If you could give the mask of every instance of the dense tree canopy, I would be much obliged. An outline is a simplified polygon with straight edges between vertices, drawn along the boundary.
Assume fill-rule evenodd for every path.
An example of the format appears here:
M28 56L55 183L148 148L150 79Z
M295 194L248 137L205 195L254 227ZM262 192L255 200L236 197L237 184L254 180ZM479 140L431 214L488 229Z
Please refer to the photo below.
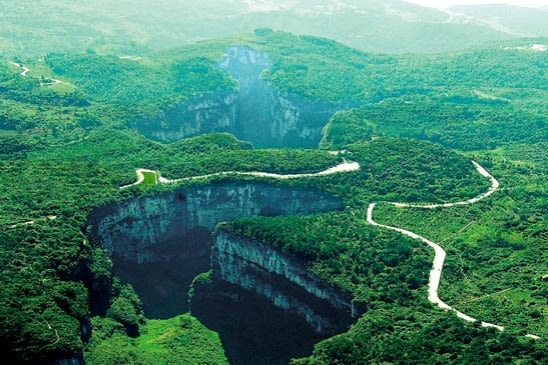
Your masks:
M259 240L301 260L312 273L351 292L356 303L368 310L348 332L318 344L311 358L295 360L295 364L427 363L482 364L546 362L546 260L543 249L547 238L546 227L546 56L540 52L517 52L491 47L440 55L382 55L359 52L327 39L263 30L236 38L202 42L181 48L144 54L131 58L91 51L84 54L50 54L43 60L1 59L0 75L0 346L10 362L40 362L86 356L89 363L123 362L151 363L153 355L165 362L227 363L218 337L189 315L158 322L145 319L138 295L112 275L112 263L105 250L86 236L87 215L99 206L172 189L150 183L123 190L118 187L135 182L135 168L149 168L170 179L227 171L264 171L284 174L317 172L340 163L343 158L360 163L360 171L271 183L296 185L333 193L349 207L341 213L273 218L255 217L228 222L223 229ZM224 133L204 135L164 145L148 140L127 126L136 118L161 112L171 106L206 94L238 90L238 83L216 66L227 47L238 43L267 53L273 65L261 75L280 93L337 106L342 110L334 115L324 131L320 149L254 149L251 144ZM383 223L403 226L447 245L448 256L441 291L459 308L491 322L502 317L510 329L503 334L468 324L431 306L425 299L432 252L422 243L366 225L364 217L367 204L374 201L426 202L458 201L476 196L490 185L469 163L474 157L501 180L502 189L490 200L469 207L432 211L379 207L378 217ZM538 341L524 339L525 330L544 336ZM219 179L245 179L231 176L186 183L203 184ZM10 60L31 68L26 77ZM97 292L104 294L102 306L98 304ZM53 86L43 80L62 79ZM344 149L338 156L327 149ZM465 155L446 148L469 151ZM198 345L209 351L196 351Z

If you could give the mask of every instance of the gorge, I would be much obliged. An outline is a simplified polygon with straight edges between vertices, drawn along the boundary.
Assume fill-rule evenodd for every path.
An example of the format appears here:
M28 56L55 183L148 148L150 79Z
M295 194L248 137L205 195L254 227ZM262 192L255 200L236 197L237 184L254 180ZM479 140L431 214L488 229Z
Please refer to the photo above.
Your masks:
M263 74L274 66L266 53L242 46L230 46L217 65L238 82L237 90L214 91L176 104L159 112L155 115L134 121L132 126L148 138L165 143L173 142L188 137L211 132L231 132L240 139L252 142L257 147L316 147L320 141L323 129L333 114L340 110L349 108L352 103L331 103L288 92L283 92L263 78Z
M293 186L260 182L238 182L224 181L202 186L185 187L169 192L135 198L120 204L104 206L94 211L89 218L90 234L92 240L106 249L113 259L115 272L123 281L131 284L142 299L146 315L150 318L168 318L189 310L206 325L219 333L228 356L235 364L270 363L286 363L291 357L307 355L317 341L346 329L359 313L353 308L351 295L323 282L309 273L297 259L264 243L241 238L223 230L222 222L241 217L260 215L268 216L304 214L344 209L342 202L329 194ZM208 285L193 285L189 303L188 291L195 276L210 271ZM249 340L257 342L251 347Z

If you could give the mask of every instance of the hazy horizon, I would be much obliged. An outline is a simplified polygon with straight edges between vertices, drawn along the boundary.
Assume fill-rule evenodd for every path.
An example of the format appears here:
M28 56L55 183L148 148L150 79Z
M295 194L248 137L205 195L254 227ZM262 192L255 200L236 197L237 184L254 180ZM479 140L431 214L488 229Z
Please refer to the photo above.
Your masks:
M446 8L457 5L473 5L496 4L502 4L526 7L540 8L541 7L548 6L548 0L527 0L523 1L517 0L404 0L404 1L415 4L435 8Z

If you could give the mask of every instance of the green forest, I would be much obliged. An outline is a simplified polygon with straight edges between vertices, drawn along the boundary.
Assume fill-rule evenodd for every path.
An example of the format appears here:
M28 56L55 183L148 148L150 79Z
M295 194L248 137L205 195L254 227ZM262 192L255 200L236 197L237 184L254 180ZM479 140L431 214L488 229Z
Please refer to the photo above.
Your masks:
M317 343L310 356L291 359L291 365L376 364L542 364L548 362L548 228L546 224L548 200L548 85L546 52L513 51L489 44L463 51L427 54L383 54L360 51L329 39L261 28L252 33L155 51L136 48L138 55L132 58L104 47L80 52L52 51L39 58L0 53L0 346L9 364L58 364L69 360L81 364L229 364L221 336L187 311L169 319L147 318L139 293L113 273L113 256L90 236L89 215L98 208L186 188L226 181L259 181L278 186L291 186L327 193L344 203L341 211L303 215L245 217L221 223L216 229L259 241L300 262L317 279L346 291L363 313L347 331ZM239 92L241 85L218 64L228 48L237 44L267 54L272 66L259 77L286 99L321 103L338 110L326 122L315 148L258 148L221 130L165 144L150 140L134 128L135 122L210 95ZM461 320L453 312L441 310L427 300L429 275L435 253L424 242L366 223L367 205L376 202L439 203L465 201L486 192L491 183L474 169L473 159L499 180L501 188L488 198L472 205L431 209L403 208L382 203L374 213L378 223L410 230L441 244L447 254L439 291L444 301L472 317L505 326L504 332ZM147 175L143 184L119 189L136 181L136 168L150 169L165 179L178 179L229 171L312 175L347 161L359 163L360 170L283 180L253 176L223 175L171 184L159 184L154 175ZM105 311L93 306L94 294L107 293ZM207 283L208 274L197 277Z

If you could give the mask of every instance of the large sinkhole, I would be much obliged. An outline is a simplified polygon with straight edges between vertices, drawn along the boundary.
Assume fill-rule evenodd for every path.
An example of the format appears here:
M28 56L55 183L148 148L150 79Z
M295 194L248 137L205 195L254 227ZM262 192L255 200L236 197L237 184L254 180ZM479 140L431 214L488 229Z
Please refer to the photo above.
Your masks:
M141 297L147 318L169 318L189 310L208 327L218 332L230 362L237 365L258 364L285 364L290 358L309 355L315 342L346 329L353 320L354 311L352 307L350 294L327 284L311 274L295 259L264 243L238 237L224 231L220 222L248 216L272 216L331 211L343 209L342 202L329 194L292 186L254 182L218 182L205 186L182 188L175 191L137 198L118 205L100 207L90 217L93 240L107 249L113 259L115 273L125 282L130 283ZM194 285L192 300L187 294L196 275L211 271L209 284Z
M166 109L153 116L135 120L131 126L147 137L160 142L173 142L184 138L212 132L230 132L240 139L252 142L255 147L317 147L322 137L322 130L335 112L348 108L357 104L344 102L336 103L323 102L299 95L280 91L263 78L263 73L273 67L267 54L244 46L228 47L218 66L238 82L238 88L234 91L219 91L208 93Z

